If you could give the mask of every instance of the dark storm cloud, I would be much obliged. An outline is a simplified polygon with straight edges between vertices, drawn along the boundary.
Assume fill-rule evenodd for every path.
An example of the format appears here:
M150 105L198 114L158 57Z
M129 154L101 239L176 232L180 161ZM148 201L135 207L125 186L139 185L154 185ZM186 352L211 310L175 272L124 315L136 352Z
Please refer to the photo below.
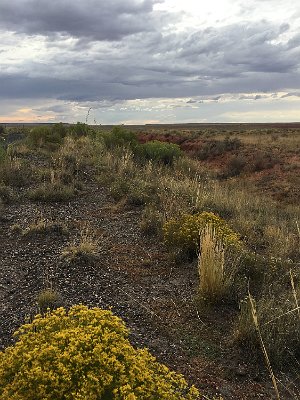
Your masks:
M160 0L116 0L110 1L88 0L54 0L50 1L32 0L18 0L16 1L0 1L0 27L6 30L34 35L54 36L57 34L63 34L77 38L87 38L93 40L119 40L125 36L144 31L152 31L159 21L161 14L153 11L153 5Z
M33 55L30 61L20 62L17 73L14 69L11 74L0 72L0 98L48 98L85 103L89 102L101 102L109 107L111 103L128 99L159 97L187 97L192 99L186 103L193 103L196 96L205 96L208 100L218 102L220 93L237 93L276 92L286 88L300 87L299 63L300 57L300 49L297 37L292 38L286 43L280 41L281 35L289 31L289 26L285 24L278 25L266 21L246 22L219 27L177 32L162 24L161 14L153 10L154 1L115 0L111 1L54 1L46 3L45 7L38 6L37 0L22 0L4 4L0 2L0 26L22 33L47 35L52 38L56 35L55 41L47 43L47 53L41 61ZM67 40L64 34L74 37L78 40L75 45ZM264 97L257 95L256 100Z
M103 82L102 80L86 79L88 80L62 79L43 77L25 77L21 75L12 74L14 75L0 75L0 99L22 99L49 98L60 100L79 102L89 102L87 101L102 102L104 99L116 102L126 99L130 99L154 97L178 97L178 86L164 83L160 84L153 80L143 80L143 85L141 82L131 83L124 79L124 82ZM199 90L190 82L181 82L180 87L186 93L196 94Z

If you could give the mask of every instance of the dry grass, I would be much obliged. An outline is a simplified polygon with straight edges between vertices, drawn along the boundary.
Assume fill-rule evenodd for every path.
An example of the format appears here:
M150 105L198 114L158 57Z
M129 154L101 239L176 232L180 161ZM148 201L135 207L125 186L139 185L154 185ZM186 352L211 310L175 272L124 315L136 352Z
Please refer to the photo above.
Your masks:
M68 229L66 225L60 222L54 221L44 217L42 213L37 217L35 221L25 228L26 229L21 230L22 235L26 236L45 233L54 232L62 234L66 234L68 233Z
M257 314L256 305L252 297L249 292L249 298L251 313L254 325L259 338L260 343L261 347L264 357L272 382L276 395L276 399L280 400L280 397L278 388L275 376L273 372L273 371L269 357L263 338L261 332Z
M281 280L282 288L278 282L276 282L264 288L262 293L256 302L249 294L245 300L241 302L240 317L236 336L237 340L254 353L257 351L257 343L263 341L263 353L267 352L268 356L268 360L278 367L288 363L291 368L297 361L297 354L299 350L300 337L299 322L300 317L298 300L299 296L299 288L295 286L294 278L291 271L289 271L291 288L284 288L285 282ZM255 309L255 319L252 317ZM260 329L258 333L257 323Z
M35 189L29 191L28 196L31 200L35 201L46 202L62 202L67 201L74 197L74 189L72 186L68 186L58 183L52 184L43 184Z
M94 257L98 252L99 246L99 242L91 230L87 228L81 230L79 240L75 240L70 244L63 249L61 256L70 262L72 262L82 258L86 259L90 259Z
M18 158L14 158L12 159L6 159L0 166L0 182L2 181L5 185L18 188L28 186L33 180L33 174L31 166L26 162Z
M37 299L37 304L40 312L43 313L53 310L58 307L61 306L61 300L60 296L56 291L51 288L46 288L48 289L44 289L38 294Z
M198 269L200 281L199 286L199 293L201 298L205 301L214 303L223 299L226 289L224 277L224 252L225 254L224 246L220 239L217 237L215 229L211 224L207 224L202 233L200 239L200 253L198 259Z

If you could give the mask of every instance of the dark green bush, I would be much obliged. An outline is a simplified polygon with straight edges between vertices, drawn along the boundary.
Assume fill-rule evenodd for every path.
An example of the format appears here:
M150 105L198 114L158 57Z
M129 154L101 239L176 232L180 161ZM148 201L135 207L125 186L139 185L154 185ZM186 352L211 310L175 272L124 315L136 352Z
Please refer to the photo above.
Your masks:
M166 165L172 165L172 163L182 155L180 147L176 144L157 141L150 141L146 143L139 146L138 152L139 156L144 159L162 163Z
M73 138L78 138L83 136L87 136L92 130L87 124L79 122L77 122L77 123L71 126L69 131L70 131L71 136L75 137Z
M60 127L56 130L55 126L52 128L48 126L39 126L32 128L27 137L27 143L29 147L34 148L45 148L49 150L55 150L61 145L63 141L64 133Z
M52 128L51 129L52 133L59 135L59 137L63 138L63 137L67 136L68 132L68 127L66 126L62 123L57 123L50 127Z
M224 149L227 151L236 150L240 148L242 143L241 144L241 140L238 138L237 137L231 138L227 136L224 140L223 142L224 144Z
M111 149L113 149L117 147L127 147L132 149L133 150L137 147L138 143L137 139L136 134L128 130L121 126L117 126L112 129L112 132L103 132L102 135L102 139L104 144L106 148Z
M141 232L145 235L150 236L161 236L162 234L162 229L164 221L164 216L162 212L157 209L157 207L156 207L151 204L148 204L144 209L142 213L140 225Z

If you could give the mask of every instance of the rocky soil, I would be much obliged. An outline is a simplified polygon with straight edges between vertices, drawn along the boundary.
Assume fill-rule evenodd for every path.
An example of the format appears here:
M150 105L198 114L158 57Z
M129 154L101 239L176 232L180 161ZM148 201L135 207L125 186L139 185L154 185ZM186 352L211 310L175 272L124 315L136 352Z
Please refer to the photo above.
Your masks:
M234 317L232 310L220 309L207 311L198 309L193 299L197 285L197 270L195 264L180 266L174 264L163 245L155 238L143 237L140 228L141 209L129 209L114 202L106 189L87 179L83 192L76 199L64 204L54 203L50 204L32 203L25 199L6 206L0 222L0 344L1 350L13 343L12 335L18 326L38 312L37 297L41 290L50 286L61 295L61 305L68 306L79 303L105 308L111 307L115 314L123 318L131 331L131 341L135 346L147 346L158 359L182 374L208 396L222 395L224 399L271 399L276 397L263 366L257 368L233 345ZM99 244L96 255L80 256L71 261L62 257L62 251L69 243L79 243L81 233L88 229ZM41 217L54 223L47 231L23 235L23 231ZM59 226L64 226L64 232L60 231ZM292 398L285 394L285 399Z

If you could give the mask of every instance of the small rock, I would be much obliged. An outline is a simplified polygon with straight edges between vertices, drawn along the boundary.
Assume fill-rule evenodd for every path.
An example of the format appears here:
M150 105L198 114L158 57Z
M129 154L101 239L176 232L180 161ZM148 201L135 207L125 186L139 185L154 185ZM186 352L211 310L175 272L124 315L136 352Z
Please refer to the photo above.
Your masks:
M247 370L246 366L242 365L238 365L238 367L236 369L236 375L242 377L246 376L247 374Z
M223 398L224 396L224 399L231 398L232 394L231 390L227 387L225 386L221 386L219 389L220 394L221 394Z

